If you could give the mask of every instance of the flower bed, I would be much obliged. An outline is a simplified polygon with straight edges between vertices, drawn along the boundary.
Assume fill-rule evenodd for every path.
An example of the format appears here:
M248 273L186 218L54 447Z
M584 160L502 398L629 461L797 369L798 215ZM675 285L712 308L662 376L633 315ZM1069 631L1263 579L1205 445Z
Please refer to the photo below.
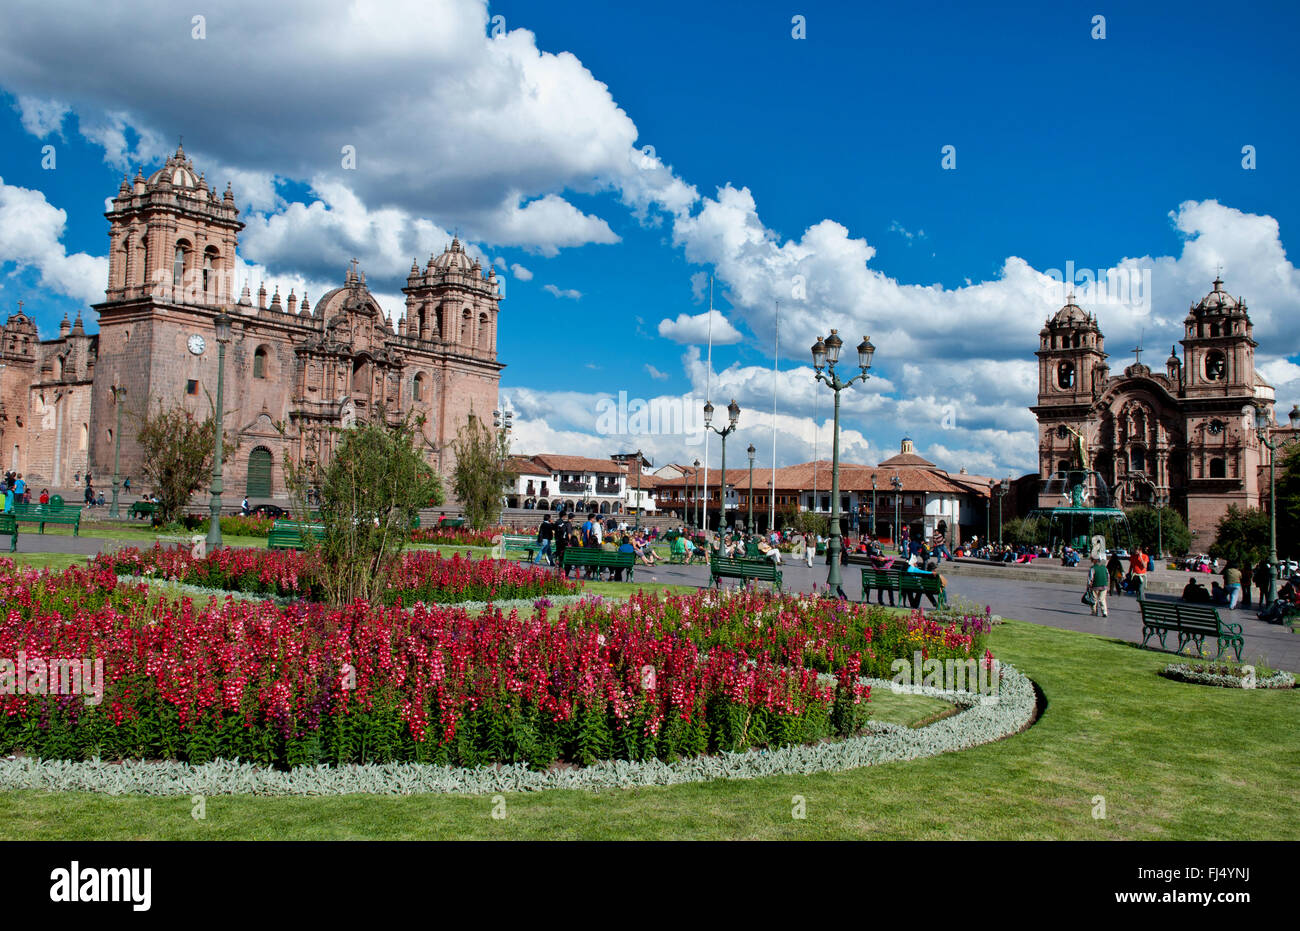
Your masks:
M998 702L973 701L969 694L912 686L905 691L949 699L965 710L920 729L891 724L871 724L867 733L840 741L694 757L673 762L612 760L580 768L530 769L522 764L457 767L407 763L299 767L288 771L223 759L198 765L174 762L37 760L32 758L0 759L0 787L46 791L90 791L112 795L135 794L155 796L236 795L320 796L365 793L391 795L426 793L489 794L556 789L589 790L675 785L723 779L745 779L839 771L954 752L1009 737L1031 725L1037 711L1033 682L1010 666L1002 665ZM863 678L860 685L892 689L893 683Z
M507 532L504 528L477 530L466 527L436 527L416 528L411 532L411 542L418 543L451 546L465 546L492 547L494 538Z
M1251 689L1287 689L1296 687L1295 677L1290 672L1274 671L1234 662L1208 662L1170 663L1160 672L1164 676L1174 680L1196 684L1230 688Z
M93 565L117 575L162 578L213 589L319 600L322 588L318 577L323 570L315 555L299 551L222 548L199 560L185 547L164 548L159 544L148 550L125 548L96 555ZM488 601L570 594L579 590L577 584L543 568L489 559L474 559L457 554L449 558L426 551L408 551L391 577L384 600L389 603Z
M581 603L552 619L544 606L526 616L491 609L473 617L463 610L443 606L374 607L360 602L339 611L308 603L214 603L197 612L190 601L148 600L146 586L121 585L108 571L71 569L57 576L15 572L7 560L0 563L0 581L9 609L0 627L0 655L48 665L91 658L103 664L101 699L91 704L82 694L1 693L0 752L18 751L47 758L168 759L195 762L236 758L274 766L402 761L465 765L520 762L539 769L558 762L586 765L602 759L662 759L813 742L860 731L870 690L858 684L854 653L830 650L832 679L828 684L803 660L804 640L764 645L761 631L726 635L742 649L730 649L687 634L694 606L669 616L653 598L620 604Z

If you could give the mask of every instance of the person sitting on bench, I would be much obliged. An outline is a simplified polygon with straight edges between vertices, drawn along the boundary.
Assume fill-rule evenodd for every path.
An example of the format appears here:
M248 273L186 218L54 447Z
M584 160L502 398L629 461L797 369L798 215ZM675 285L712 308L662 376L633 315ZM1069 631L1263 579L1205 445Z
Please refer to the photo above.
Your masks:
M1292 581L1288 581L1278 590L1276 598L1268 608L1257 615L1260 619L1270 623L1281 623L1285 618L1287 613L1295 606L1297 593L1296 587Z
M1193 577L1188 583L1183 590L1182 595L1182 600L1189 603L1200 604L1205 604L1210 602L1211 598L1210 592Z
M904 593L904 598L912 608L918 608L923 594L937 607L938 601L936 594L917 592ZM905 572L909 574L932 576L939 580L939 585L941 589L946 587L942 576L936 571L929 571L910 564Z

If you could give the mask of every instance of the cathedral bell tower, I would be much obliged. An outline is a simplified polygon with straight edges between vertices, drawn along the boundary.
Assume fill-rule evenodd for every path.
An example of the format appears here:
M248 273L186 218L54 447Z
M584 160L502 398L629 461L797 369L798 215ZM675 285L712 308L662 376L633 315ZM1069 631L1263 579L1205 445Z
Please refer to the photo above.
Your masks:
M1248 315L1245 303L1222 290L1223 281L1216 276L1212 291L1198 303L1191 307L1185 319L1185 336L1181 343L1184 349L1184 391L1187 398L1213 398L1241 394L1252 395L1255 383L1253 326Z
M1072 293L1064 306L1048 319L1040 332L1038 404L1032 409L1037 415L1040 427L1040 476L1045 480L1058 471L1070 467L1072 435L1065 427L1083 432L1087 437L1089 412L1095 400L1105 387L1109 374L1103 336L1095 319L1076 304Z

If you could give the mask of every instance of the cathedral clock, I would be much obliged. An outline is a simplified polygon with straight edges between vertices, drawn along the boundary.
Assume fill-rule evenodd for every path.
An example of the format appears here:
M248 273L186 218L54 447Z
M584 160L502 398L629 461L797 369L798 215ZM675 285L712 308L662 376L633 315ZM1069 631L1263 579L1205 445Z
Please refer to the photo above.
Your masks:
M190 352L197 356L203 354L205 347L205 340L200 334L192 334L187 341L187 347Z

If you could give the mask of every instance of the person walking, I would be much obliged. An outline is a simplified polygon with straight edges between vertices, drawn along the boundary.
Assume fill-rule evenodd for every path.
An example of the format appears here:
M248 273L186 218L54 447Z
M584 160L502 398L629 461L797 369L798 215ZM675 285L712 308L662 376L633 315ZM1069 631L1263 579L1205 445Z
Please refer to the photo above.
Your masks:
M540 564L543 558L547 559L548 565L554 565L554 561L551 555L552 545L555 528L548 515L543 517L538 532L537 541L539 545L538 552L533 562L535 565Z
M1271 607L1267 602L1267 590L1271 572L1269 563L1265 560L1261 560L1254 568L1252 579L1244 580L1248 584L1252 580L1259 593L1257 601L1262 610L1267 610Z
M564 553L569 544L572 527L566 512L561 511L554 530L556 545L556 557L562 574L567 578L567 570L564 566Z
M1106 564L1107 573L1109 578L1109 593L1119 595L1123 594L1123 580L1124 572L1122 563L1118 555L1112 552Z
M1130 558L1130 573L1133 579L1134 593L1139 601L1144 600L1146 576L1150 562L1143 546L1138 545Z
M1101 563L1100 559L1094 557L1091 561L1092 565L1089 571L1088 587L1093 599L1091 614L1095 616L1108 617L1108 611L1107 596L1110 585L1110 577L1107 567Z
M803 536L803 543L805 554L805 560L807 568L812 569L815 555L817 534L805 532Z
M1224 589L1229 609L1235 609L1241 598L1242 584L1242 571L1236 567L1235 561L1229 560L1223 571Z

